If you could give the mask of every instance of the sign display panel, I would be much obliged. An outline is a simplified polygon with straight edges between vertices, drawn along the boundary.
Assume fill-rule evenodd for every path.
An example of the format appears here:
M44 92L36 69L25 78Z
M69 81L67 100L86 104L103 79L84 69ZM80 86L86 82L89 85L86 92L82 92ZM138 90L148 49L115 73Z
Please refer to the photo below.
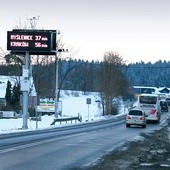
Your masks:
M11 50L12 53L22 53L27 51L31 53L29 54L54 54L56 50L56 31L44 30L15 30L11 31L8 31L7 34L7 50Z

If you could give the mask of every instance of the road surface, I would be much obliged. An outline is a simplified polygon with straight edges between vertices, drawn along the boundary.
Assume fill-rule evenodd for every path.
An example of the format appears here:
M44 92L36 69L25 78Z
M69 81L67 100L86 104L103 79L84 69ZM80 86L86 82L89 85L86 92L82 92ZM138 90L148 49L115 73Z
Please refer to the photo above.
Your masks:
M47 131L43 131L38 133L20 134L19 135L0 137L0 169L5 170L40 170L62 170L81 169L84 167L97 162L100 157L124 143L127 140L132 140L138 136L142 133L147 133L157 129L161 127L161 123L167 118L169 113L163 113L160 124L147 124L146 128L137 127L133 128L126 128L125 124L125 120L121 118L116 120L111 119L105 122L89 123L73 126L69 126Z

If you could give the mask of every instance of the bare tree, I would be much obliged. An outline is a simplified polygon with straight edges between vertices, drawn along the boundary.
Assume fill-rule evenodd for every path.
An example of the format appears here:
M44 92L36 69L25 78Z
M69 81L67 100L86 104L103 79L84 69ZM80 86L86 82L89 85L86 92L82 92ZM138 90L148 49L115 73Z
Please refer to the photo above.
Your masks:
M104 53L104 59L103 63L101 63L100 82L100 94L102 102L101 102L105 107L105 112L103 113L104 115L115 114L113 111L114 107L113 106L113 100L114 98L122 95L125 94L128 86L128 83L122 71L125 65L125 63L118 53L116 53L111 51Z
M5 64L5 60L4 57L6 54L4 50L0 47L0 64L3 64L1 65Z
M58 90L57 98L59 101L61 89L63 88L63 85L66 80L71 72L78 67L77 63L73 62L72 58L76 52L76 51L71 48L69 50L68 56L67 54L66 57L64 57L64 53L60 52L59 53L60 57L59 55L58 64L59 73ZM60 47L64 47L63 41L62 43L60 39ZM62 61L65 61L66 65L65 63L65 68L63 68L64 66L63 67L64 62Z
M25 55L21 54L20 55L8 53L9 54L4 55L5 60L7 64L13 65L17 65L19 66L18 69L21 70L22 68L22 66L25 62ZM28 17L26 21L21 21L21 19L19 19L19 20L14 27L14 29L35 29L36 25L37 22L36 22L39 18L39 16L37 20L37 17L33 17L33 18L28 19Z

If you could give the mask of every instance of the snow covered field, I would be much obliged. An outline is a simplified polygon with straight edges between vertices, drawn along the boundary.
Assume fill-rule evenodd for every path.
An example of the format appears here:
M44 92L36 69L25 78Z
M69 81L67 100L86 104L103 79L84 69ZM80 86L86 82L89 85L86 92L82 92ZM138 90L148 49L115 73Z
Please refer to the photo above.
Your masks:
M83 92L71 92L67 93L67 94L63 91L61 99L62 103L62 115L63 117L67 116L68 117L74 116L78 116L78 112L82 117L82 122L93 121L109 118L107 117L103 117L102 114L102 107L100 103L95 101L100 100L100 99L97 93L89 93L88 95L84 95ZM23 123L23 119L21 118L17 118L19 119L0 119L0 134L4 133L17 132L26 131L22 129ZM63 126L71 124L70 120L69 122L68 120L67 124L64 122L60 125L60 123L56 121L55 125L51 125L54 119L54 115L48 116L49 115L45 115L41 117L41 121L38 121L38 129L51 128L56 127L58 126ZM35 121L28 119L28 129L26 130L36 130L36 121ZM119 116L120 115L125 114L125 109L122 103ZM91 98L91 104L88 105L86 102L87 102L87 98ZM75 124L75 121L73 121L72 124ZM79 123L78 120L77 123Z

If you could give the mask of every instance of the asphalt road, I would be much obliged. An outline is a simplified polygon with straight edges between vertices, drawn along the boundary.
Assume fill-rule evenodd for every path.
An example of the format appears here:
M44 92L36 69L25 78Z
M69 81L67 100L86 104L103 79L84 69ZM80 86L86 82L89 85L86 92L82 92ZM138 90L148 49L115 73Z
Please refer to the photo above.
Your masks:
M111 120L110 123L102 125L98 123L90 129L90 124L85 124L83 130L81 130L82 126L75 126L72 130L70 126L62 130L60 129L47 133L48 138L44 136L46 133L39 134L40 139L38 141L37 135L33 134L26 135L11 138L8 135L4 138L0 136L0 170L31 170L29 169L36 170L61 170L82 169L84 167L97 162L100 157L124 143L127 140L132 140L138 136L143 132L145 133L150 132L157 129L161 127L161 123L160 124L147 124L146 129L140 127L136 128L126 128L124 121L115 121ZM164 113L162 116L161 122L163 122L167 117L169 113ZM18 141L22 140L22 142Z

